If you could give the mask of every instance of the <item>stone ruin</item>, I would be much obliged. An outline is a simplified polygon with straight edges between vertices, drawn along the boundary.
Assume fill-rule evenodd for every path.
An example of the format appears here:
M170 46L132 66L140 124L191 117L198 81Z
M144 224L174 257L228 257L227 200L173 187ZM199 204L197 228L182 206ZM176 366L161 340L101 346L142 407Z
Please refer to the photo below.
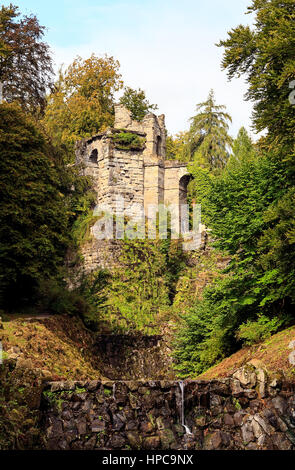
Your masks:
M122 196L128 214L135 218L134 208L136 204L143 208L146 216L148 215L148 206L162 204L166 206L173 205L177 208L179 221L180 206L186 203L187 197L187 186L190 178L186 163L166 160L166 132L164 115L157 116L151 113L147 114L141 122L132 120L130 112L123 105L115 105L115 122L114 127L77 143L76 150L76 163L81 165L83 174L93 178L94 186L97 196L97 204L106 205L115 213L117 197ZM86 272L101 268L110 268L117 263L118 256L118 245L117 240L98 240L94 238L86 242L82 248L82 255L84 259L84 268ZM125 145L124 141L120 143L117 139L123 136L135 135L134 142L129 145ZM180 221L178 227L180 233Z

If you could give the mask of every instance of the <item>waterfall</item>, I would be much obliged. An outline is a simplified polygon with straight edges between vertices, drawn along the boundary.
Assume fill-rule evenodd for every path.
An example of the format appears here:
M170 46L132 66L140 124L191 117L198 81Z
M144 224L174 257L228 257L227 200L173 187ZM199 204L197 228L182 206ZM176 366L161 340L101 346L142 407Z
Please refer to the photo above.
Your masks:
M193 435L192 434L189 428L185 425L184 410L184 390L185 386L183 381L181 381L180 380L179 385L181 392L181 425L184 427L186 434L191 435Z

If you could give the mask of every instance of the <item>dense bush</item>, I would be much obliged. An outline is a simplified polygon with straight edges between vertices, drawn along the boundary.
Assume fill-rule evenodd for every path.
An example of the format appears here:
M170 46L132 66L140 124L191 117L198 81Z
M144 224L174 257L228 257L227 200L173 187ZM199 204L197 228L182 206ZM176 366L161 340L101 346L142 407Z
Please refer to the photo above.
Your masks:
M198 303L183 318L183 326L177 336L175 355L178 370L184 375L201 372L218 361L237 350L244 343L254 342L295 321L292 307L295 302L294 242L293 187L288 190L284 163L268 155L260 155L253 159L246 160L230 165L221 175L213 175L206 170L199 168L194 171L194 195L202 204L203 219L209 226L217 248L231 256L231 261L226 270L226 278L217 281L204 292L204 301ZM255 336L254 332L255 327L259 328Z
M124 131L117 133L113 134L112 138L114 143L115 147L122 150L139 150L144 148L145 140L145 139L141 137L136 134L125 131Z
M132 332L139 331L143 333L152 334L158 332L161 325L161 318L167 312L174 295L176 282L185 262L185 256L181 249L180 241L170 239L164 240L135 239L131 240L125 240L121 241L121 249L120 266L110 274L105 271L100 271L88 276L82 284L80 289L85 297L93 307L93 315L85 321L97 329L98 326L113 333Z

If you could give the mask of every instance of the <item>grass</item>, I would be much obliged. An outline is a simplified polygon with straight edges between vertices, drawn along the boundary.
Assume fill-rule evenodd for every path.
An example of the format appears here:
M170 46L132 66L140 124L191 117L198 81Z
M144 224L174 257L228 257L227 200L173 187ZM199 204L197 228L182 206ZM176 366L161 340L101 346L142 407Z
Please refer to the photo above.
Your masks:
M51 376L53 380L67 379L72 380L97 379L101 378L98 368L97 359L92 347L94 343L95 338L94 334L85 329L80 319L76 318L72 318L66 315L52 316L36 319L32 316L20 315L6 315L3 324L4 329L1 331L3 350L6 356L8 351L14 348L19 348L23 359L30 360L32 364L32 368L38 368L47 371Z

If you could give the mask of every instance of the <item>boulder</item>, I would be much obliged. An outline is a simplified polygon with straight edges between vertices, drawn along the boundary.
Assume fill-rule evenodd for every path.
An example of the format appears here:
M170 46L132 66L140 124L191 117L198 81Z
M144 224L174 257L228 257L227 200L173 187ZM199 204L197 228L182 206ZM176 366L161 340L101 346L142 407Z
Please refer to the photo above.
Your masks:
M247 421L242 425L241 430L243 442L245 446L251 442L253 442L255 439L251 422Z
M256 376L255 369L252 365L248 364L246 364L246 365L240 368L233 374L233 378L238 380L241 384L243 386L247 386L247 388L251 388L255 387L257 379Z

